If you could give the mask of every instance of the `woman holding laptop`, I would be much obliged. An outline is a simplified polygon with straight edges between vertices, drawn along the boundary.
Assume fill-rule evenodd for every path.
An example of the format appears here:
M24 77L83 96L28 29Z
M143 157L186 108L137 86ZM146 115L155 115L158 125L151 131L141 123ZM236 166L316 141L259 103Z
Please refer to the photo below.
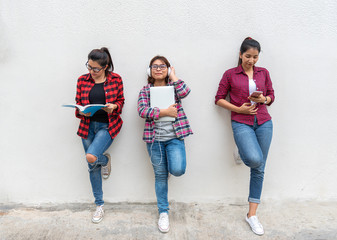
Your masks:
M256 215L257 208L260 201L264 176L265 165L272 138L273 126L271 119L266 107L271 105L274 100L274 92L268 70L260 67L254 66L258 60L260 51L260 44L255 40L251 38L246 38L241 45L240 50L238 66L226 71L221 79L215 99L215 103L219 106L231 111L232 126L234 138L242 160L251 170L250 176L249 209L246 220L255 234L262 235L264 232L263 228ZM230 101L224 100L229 93Z
M181 99L185 98L190 92L190 90L184 81L177 78L175 74L175 70L170 64L166 58L162 56L155 56L151 61L147 70L148 76L148 84L140 90L137 109L140 117L145 118L145 123L143 139L146 143L148 152L153 166L155 177L155 189L159 214L158 227L161 232L169 232L169 220L168 213L169 209L168 196L168 175L180 176L185 173L186 165L186 156L184 138L192 134L192 131L187 118L182 107ZM157 92L151 90L163 90L162 98L169 98L167 99L160 99L167 102L167 107L161 107L155 106L158 99L152 99L150 92ZM172 91L173 96L170 102L169 95L163 92ZM168 87L167 89L158 87Z

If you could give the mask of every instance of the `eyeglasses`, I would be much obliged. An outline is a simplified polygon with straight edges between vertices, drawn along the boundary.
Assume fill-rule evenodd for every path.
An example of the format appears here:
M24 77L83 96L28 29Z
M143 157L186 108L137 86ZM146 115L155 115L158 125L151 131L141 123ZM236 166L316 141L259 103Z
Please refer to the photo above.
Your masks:
M89 71L91 70L96 73L100 72L102 69L105 69L103 68L94 68L89 65L87 61L85 65L86 67Z
M151 69L155 69L155 70L159 68L161 70L163 70L167 68L168 67L164 64L160 64L162 65L153 65L152 64Z

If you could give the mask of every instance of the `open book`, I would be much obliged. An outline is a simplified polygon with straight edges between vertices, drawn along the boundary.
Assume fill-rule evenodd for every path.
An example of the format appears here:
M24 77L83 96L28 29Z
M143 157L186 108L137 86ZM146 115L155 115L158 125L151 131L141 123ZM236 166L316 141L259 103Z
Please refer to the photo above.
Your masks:
M91 104L84 106L79 105L75 104L65 104L61 106L65 107L78 108L79 110L80 111L84 113L89 113L90 111L91 115L89 116L91 116L97 111L102 108L107 107L103 104Z

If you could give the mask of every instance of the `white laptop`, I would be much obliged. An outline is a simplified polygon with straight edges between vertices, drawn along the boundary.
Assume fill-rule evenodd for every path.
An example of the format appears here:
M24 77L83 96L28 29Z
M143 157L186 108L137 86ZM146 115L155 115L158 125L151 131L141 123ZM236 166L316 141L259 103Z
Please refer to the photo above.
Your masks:
M175 104L175 100L174 87L172 86L163 86L161 87L150 87L150 104L153 109L153 107L157 107L160 109L167 109L170 105ZM171 121L171 122L175 121L175 117L164 116L166 117L162 117L157 120L155 120L156 122L161 121Z

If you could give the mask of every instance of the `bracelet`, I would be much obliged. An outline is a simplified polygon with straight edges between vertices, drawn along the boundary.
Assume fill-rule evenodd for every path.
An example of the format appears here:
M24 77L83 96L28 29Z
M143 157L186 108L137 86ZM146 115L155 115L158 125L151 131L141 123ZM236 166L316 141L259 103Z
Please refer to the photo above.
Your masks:
M265 100L264 104L267 104L268 99L267 98L265 95L266 100Z

